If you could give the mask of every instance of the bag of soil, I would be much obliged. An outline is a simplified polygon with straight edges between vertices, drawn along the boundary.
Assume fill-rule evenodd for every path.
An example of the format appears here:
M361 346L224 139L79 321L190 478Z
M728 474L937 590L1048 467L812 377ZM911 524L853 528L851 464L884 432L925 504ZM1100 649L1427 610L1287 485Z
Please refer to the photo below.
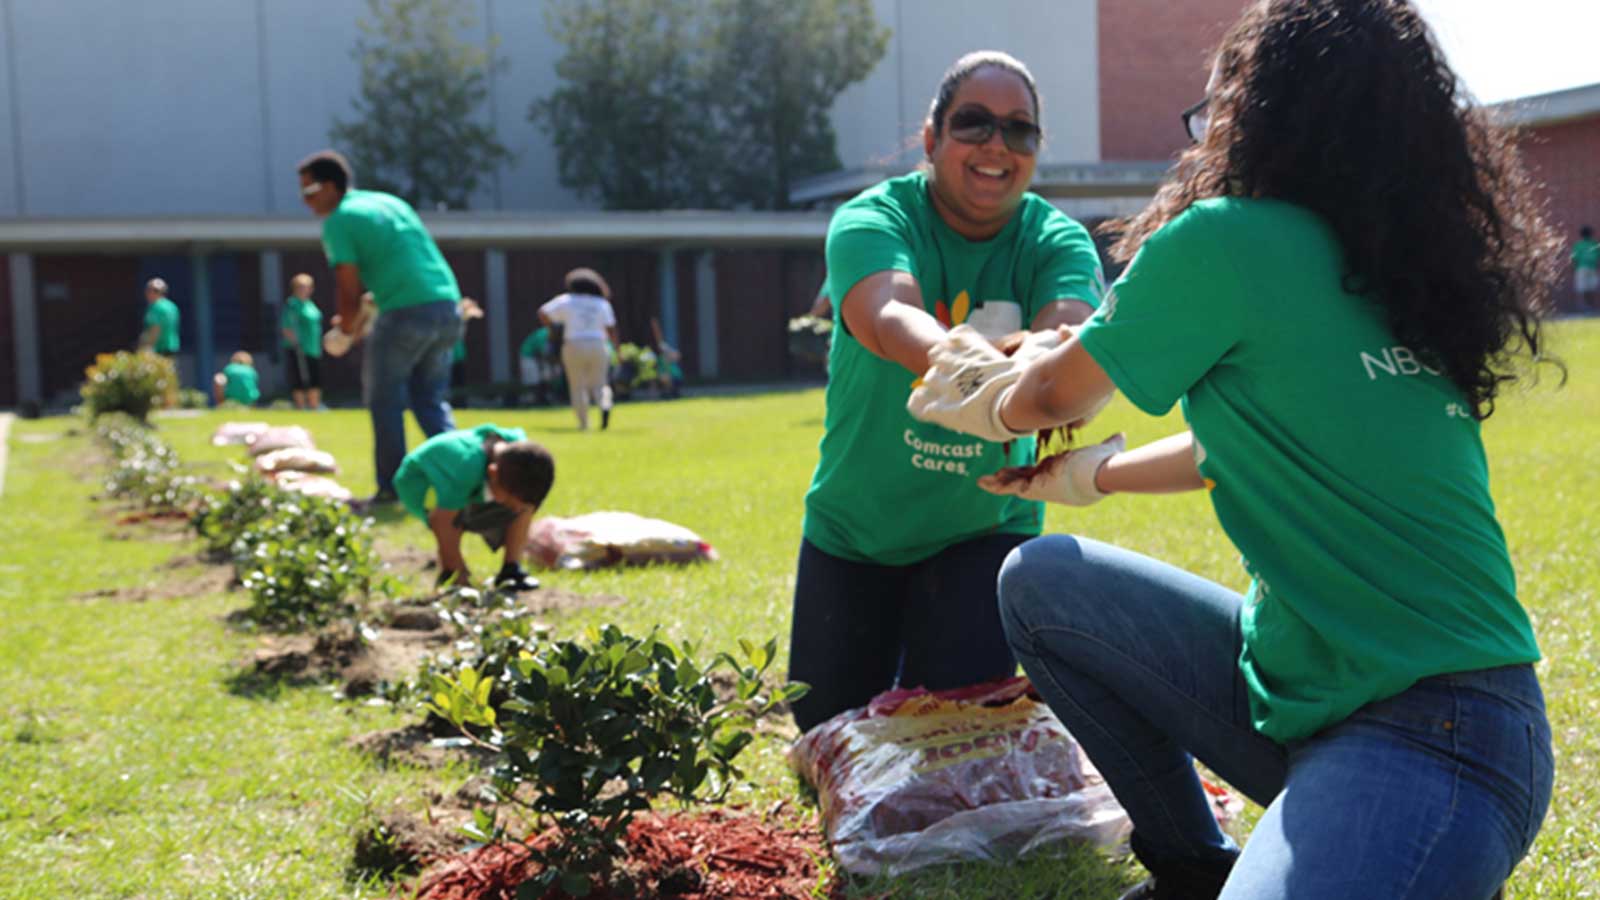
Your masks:
M292 447L310 449L314 449L315 445L308 431L301 426L280 426L270 428L260 433L249 441L249 451L252 456L258 456L273 451Z
M716 560L717 554L712 547L689 529L661 520L642 517L631 513L607 511L566 518L544 517L533 522L528 541L527 558L550 569L591 569L614 565L637 565L653 563L684 563Z
M264 432L270 428L270 424L263 422L225 422L217 427L212 436L211 441L212 446L247 445Z
M291 471L326 474L338 472L338 467L335 459L329 452L299 447L287 447L282 449L270 451L255 457L254 464L258 471L267 475Z
M1122 843L1132 828L1124 812L1076 742L1022 677L952 691L896 690L878 695L867 707L842 713L810 730L789 750L790 765L817 790L824 828L841 867L856 875L898 874L929 865L974 860L1006 860L1052 849L1068 838L1110 848Z

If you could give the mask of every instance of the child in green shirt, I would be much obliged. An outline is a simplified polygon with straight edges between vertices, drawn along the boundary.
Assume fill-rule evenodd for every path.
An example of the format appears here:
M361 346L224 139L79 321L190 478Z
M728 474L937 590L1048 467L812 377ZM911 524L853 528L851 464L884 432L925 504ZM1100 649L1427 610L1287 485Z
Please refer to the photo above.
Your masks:
M540 585L519 566L532 518L554 483L554 459L542 445L527 439L523 430L486 424L470 429L453 430L434 436L405 456L396 474L395 487L400 500L409 512L429 525L436 539L440 572L437 584L467 585L472 580L460 548L464 532L478 533L493 551L504 548L504 564L495 579L496 587L513 590L534 590ZM426 502L430 490L434 496L434 507L428 509Z
M220 405L226 401L231 401L252 407L260 398L258 374L254 368L252 355L245 351L239 351L233 354L228 365L213 377L213 391L216 404Z

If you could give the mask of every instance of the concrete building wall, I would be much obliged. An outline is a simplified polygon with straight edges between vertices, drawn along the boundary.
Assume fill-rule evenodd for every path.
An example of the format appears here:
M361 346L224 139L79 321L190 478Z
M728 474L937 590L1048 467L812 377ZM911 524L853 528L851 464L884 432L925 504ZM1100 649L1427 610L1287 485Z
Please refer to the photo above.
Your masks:
M835 103L833 120L843 167L907 166L922 158L921 128L944 71L962 55L972 50L995 49L1011 53L1029 67L1039 85L1047 143L1040 163L1098 160L1099 89L1097 71L1096 32L1097 5L1093 0L997 0L977 10L967 0L874 0L878 21L893 30L885 57L867 79L845 91Z
M1600 114L1575 120L1538 126L1526 130L1521 145L1521 150L1534 180L1541 184L1547 200L1551 223L1557 228L1569 252L1581 225L1587 224L1600 231L1600 147ZM1559 308L1570 311L1577 308L1569 256L1563 253L1563 276L1555 287L1554 296Z
M164 0L156 4L111 0L0 0L0 216L49 216L300 213L293 165L308 152L326 146L334 120L352 116L360 69L352 54L367 5L359 0ZM977 16L960 0L875 0L880 22L894 29L890 51L871 76L839 99L835 112L841 160L849 168L921 151L909 148L943 70L965 51L984 48L1007 49L1032 67L1042 86L1050 138L1043 162L1093 160L1098 155L1095 0L1003 0ZM473 0L478 24L465 38L487 45L493 37L504 68L494 73L484 114L516 159L474 197L475 209L566 210L593 207L561 186L548 138L526 118L531 103L559 85L553 67L562 50L547 31L543 0Z
M1100 109L1099 113L1101 160L1166 160L1189 143L1180 121L1180 112L1202 98L1209 73L1209 56L1229 27L1248 4L1242 0L1098 0Z

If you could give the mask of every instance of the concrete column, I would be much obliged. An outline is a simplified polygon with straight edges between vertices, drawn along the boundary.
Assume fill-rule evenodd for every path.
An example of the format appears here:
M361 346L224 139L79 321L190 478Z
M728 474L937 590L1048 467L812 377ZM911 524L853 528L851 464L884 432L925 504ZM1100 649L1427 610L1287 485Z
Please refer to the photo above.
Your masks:
M10 253L8 263L11 309L11 324L18 403L42 403L42 383L35 284L31 253Z
M695 271L697 330L699 346L700 376L706 378L715 378L719 372L715 256L714 251L702 251L697 254Z
M681 349L678 336L676 252L670 248L663 248L659 253L659 299L661 328L666 342Z
M278 323L284 299L288 296L282 269L282 259L280 251L264 250L259 254L259 286L268 332L275 337L267 345L273 347L278 346Z
M195 353L196 369L193 387L209 391L208 380L216 370L212 315L212 303L208 252L196 249L190 254L196 342Z
M490 249L485 251L485 281L486 295L484 299L485 323L490 337L489 356L492 382L502 383L512 381L512 370L510 354L510 343L516 339L510 334L507 263L504 250Z

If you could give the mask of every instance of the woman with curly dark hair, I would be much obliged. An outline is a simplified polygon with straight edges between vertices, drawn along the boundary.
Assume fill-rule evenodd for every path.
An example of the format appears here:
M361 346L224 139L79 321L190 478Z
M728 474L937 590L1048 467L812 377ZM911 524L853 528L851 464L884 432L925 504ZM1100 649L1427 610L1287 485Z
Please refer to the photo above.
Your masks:
M1078 536L1040 537L1013 551L1000 575L1000 606L1010 644L1037 687L1079 740L1132 817L1134 851L1153 875L1128 898L1485 898L1494 894L1529 848L1549 803L1553 765L1541 691L1532 665L1540 656L1491 499L1480 425L1521 360L1540 358L1539 318L1559 246L1530 195L1509 141L1471 106L1415 8L1403 0L1263 0L1248 10L1220 47L1205 98L1183 115L1194 142L1150 207L1125 225L1118 251L1134 259L1092 319L1060 348L1019 366L957 329L930 353L931 368L908 405L922 418L993 440L1073 421L1115 389L1152 416L1181 401L1190 431L1126 452L1120 438L982 480L991 491L1084 506L1115 492L1162 493L1205 488L1252 581L1245 596L1143 555ZM1196 757L1267 810L1242 853L1217 826L1191 762Z

